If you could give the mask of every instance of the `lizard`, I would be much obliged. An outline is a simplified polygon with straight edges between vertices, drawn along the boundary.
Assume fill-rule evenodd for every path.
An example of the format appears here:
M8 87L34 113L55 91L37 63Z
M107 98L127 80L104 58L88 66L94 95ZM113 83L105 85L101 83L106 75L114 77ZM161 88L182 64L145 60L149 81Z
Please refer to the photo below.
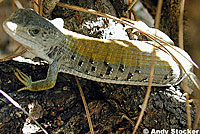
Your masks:
M4 21L3 26L4 30L14 39L22 44L25 48L36 56L47 61L49 65L46 79L35 81L33 82L31 78L19 70L15 73L17 77L25 86L17 91L27 90L32 91L40 91L49 89L54 87L57 78L58 72L62 72L74 75L83 78L99 82L111 83L115 84L138 85L148 86L148 79L151 68L152 61L152 52L155 48L155 65L152 86L167 86L176 85L185 80L191 82L186 74L185 71L196 79L196 77L192 71L193 67L192 60L188 54L182 49L175 46L170 46L163 44L177 59L185 69L184 71L177 62L175 62L172 56L167 52L159 48L159 44L154 41L124 40L114 40L98 39L73 32L66 29L59 29L60 25L53 24L49 21L38 14L31 9L19 9ZM188 92L192 93L193 89L189 89ZM191 85L187 87L191 88Z

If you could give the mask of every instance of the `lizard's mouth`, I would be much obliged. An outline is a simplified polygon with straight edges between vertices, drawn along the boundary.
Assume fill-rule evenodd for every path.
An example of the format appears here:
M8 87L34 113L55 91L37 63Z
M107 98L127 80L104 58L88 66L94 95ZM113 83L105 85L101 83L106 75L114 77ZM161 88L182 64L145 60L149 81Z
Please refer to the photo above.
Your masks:
M22 43L24 47L30 50L31 50L35 49L32 47L35 45L30 45L29 47L29 44L33 44L33 42L28 40L29 39L26 39L18 35L16 32L17 26L18 28L17 24L14 23L10 21L6 21L3 23L3 27L7 34L10 34L8 35L12 37L12 38L20 43Z
M19 34L17 34L17 29L18 25L10 21L4 21L3 26L3 27L7 34L9 34L9 36L10 36L15 40L22 44L26 49L27 47L27 50L36 55L36 56L48 61L49 62L51 63L52 61L52 59L51 59L44 53L42 48L41 48L35 43L33 43L35 42L30 40L26 38L25 38Z

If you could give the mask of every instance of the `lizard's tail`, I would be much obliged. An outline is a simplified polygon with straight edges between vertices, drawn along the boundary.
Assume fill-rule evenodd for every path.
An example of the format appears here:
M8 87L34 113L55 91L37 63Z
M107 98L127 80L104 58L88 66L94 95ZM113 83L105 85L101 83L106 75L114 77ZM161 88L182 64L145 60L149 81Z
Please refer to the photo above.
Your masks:
M180 85L183 90L191 95L192 99L199 99L200 101L200 81L194 73L190 71L191 72L186 73L188 74L181 83L181 85Z

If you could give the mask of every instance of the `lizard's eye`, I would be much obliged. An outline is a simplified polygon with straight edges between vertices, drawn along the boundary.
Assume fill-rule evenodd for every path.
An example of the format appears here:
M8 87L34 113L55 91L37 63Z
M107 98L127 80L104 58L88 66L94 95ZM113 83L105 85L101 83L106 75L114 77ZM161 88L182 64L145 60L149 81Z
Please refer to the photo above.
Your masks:
M31 36L36 36L40 31L41 30L34 28L36 29L29 29L28 31Z

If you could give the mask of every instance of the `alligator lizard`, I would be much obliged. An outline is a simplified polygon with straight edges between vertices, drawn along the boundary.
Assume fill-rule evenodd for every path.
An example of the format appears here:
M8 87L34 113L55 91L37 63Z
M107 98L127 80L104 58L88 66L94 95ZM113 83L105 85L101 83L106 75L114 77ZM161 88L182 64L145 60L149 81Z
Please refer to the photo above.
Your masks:
M23 90L38 91L45 90L54 87L57 77L58 72L63 72L91 80L102 82L118 84L137 85L148 85L148 79L151 67L152 60L151 62L153 47L155 46L155 68L152 86L164 86L175 85L181 82L185 78L187 77L184 72L168 53L158 48L159 46L156 42L152 41L122 40L106 40L94 38L75 33L71 31L65 30L65 33L61 32L58 28L44 18L39 15L31 9L21 9L11 15L8 19L4 21L3 26L6 32L13 38L20 43L36 56L46 60L49 64L48 74L46 79L32 82L31 78L18 70L16 74L17 78L26 86L18 90L19 91ZM165 46L169 51L178 57L178 61L182 63L187 72L191 72L193 65L187 59L191 60L189 55L183 50L174 46L171 47Z

